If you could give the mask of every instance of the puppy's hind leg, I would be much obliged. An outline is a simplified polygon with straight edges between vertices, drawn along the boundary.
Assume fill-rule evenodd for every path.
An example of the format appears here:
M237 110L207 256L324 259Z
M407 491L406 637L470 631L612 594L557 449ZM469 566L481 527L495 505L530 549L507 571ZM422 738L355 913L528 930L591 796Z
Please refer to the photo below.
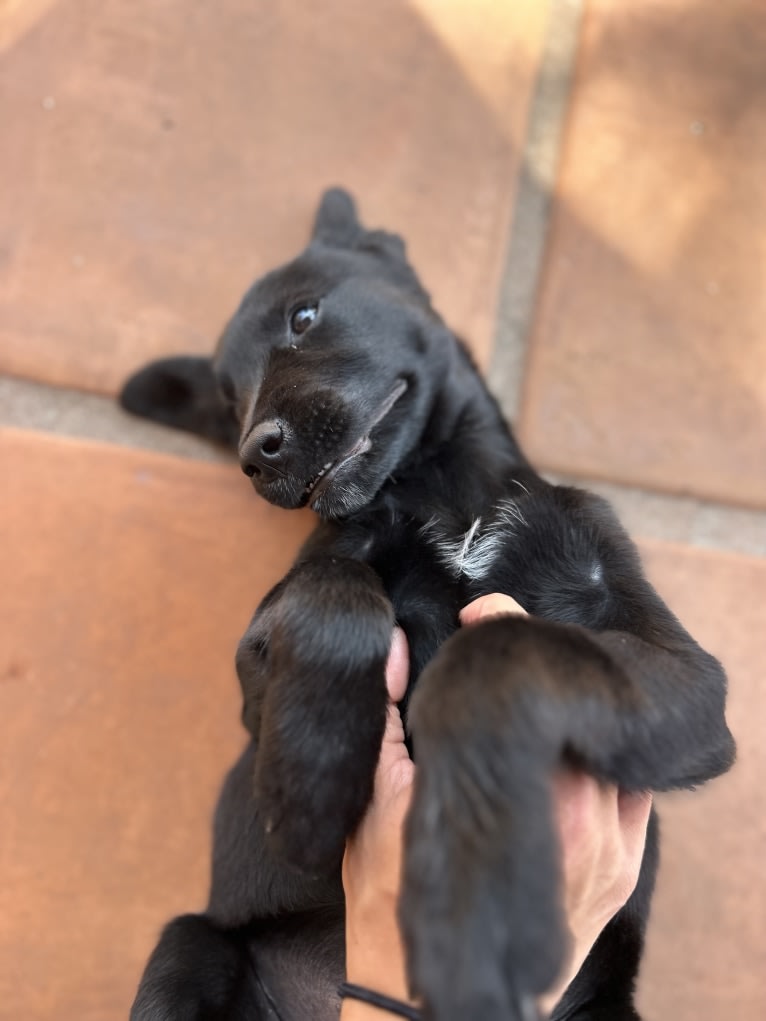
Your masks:
M167 925L146 967L130 1015L130 1021L264 1021L270 1016L259 1008L257 979L250 962L247 939L244 933L224 932L202 915L186 915L176 919Z
M250 742L226 777L216 810L210 899L205 914L180 916L167 926L146 967L130 1017L132 1021L280 1021L311 1016L312 1021L336 1018L335 992L343 973L343 894L339 871L325 878L305 875L276 858L267 840L252 785L256 746Z

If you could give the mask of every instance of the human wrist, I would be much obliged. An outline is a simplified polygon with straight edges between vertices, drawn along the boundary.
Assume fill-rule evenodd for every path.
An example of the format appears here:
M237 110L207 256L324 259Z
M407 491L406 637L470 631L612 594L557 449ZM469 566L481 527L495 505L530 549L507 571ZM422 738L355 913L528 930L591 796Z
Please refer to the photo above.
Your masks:
M377 917L377 924L368 924L362 927L358 937L353 925L347 923L346 936L346 982L366 987L407 1003L412 1003L408 991L404 951L400 933L392 910L390 923L385 925L382 911Z
M389 1021L392 1021L392 1015L386 1010L382 1008L356 1000L344 998L342 1001L339 1021L385 1021L386 1017Z

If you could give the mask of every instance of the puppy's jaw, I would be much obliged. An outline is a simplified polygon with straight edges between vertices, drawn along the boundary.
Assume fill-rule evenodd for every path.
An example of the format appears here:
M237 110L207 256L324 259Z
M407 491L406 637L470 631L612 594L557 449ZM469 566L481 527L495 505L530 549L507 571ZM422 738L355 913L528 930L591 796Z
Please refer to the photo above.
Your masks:
M365 459L371 448L370 440L365 436L359 450L328 464L308 482L295 476L287 476L265 483L256 479L252 480L256 492L271 504L289 510L300 509L308 506L323 519L335 519L345 517L361 509L373 498L379 487L377 466Z
M315 510L320 504L321 496L333 486L339 474L346 475L348 488L354 488L355 477L346 469L353 471L353 466L359 464L357 460L367 454L373 446L370 436L375 428L380 425L407 390L409 385L405 379L399 378L391 392L374 413L366 431L354 444L349 451L333 463L324 466L318 477L309 484L309 503ZM356 504L357 500L350 498L351 494L340 494L341 502L347 505Z
M345 455L333 462L326 464L317 476L310 481L306 488L309 506L314 507L321 498L322 493L326 492L333 484L338 474L342 472L351 465L353 461L367 453L372 446L369 436L363 435Z

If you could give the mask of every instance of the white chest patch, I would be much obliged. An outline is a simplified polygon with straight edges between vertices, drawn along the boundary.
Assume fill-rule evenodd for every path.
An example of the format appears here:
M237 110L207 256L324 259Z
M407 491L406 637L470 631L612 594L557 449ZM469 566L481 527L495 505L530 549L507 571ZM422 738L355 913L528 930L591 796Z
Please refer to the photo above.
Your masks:
M449 535L442 531L438 519L433 519L421 528L421 534L432 547L440 561L450 574L457 579L462 576L472 581L480 581L488 575L511 535L515 535L520 526L526 526L526 521L513 500L504 500L483 519L478 516L465 533L455 536Z

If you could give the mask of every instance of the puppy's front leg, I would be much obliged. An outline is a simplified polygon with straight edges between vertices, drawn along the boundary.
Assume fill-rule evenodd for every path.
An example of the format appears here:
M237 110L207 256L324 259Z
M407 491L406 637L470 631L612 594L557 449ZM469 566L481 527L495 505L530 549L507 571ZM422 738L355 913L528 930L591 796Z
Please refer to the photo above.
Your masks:
M281 583L264 599L240 645L236 663L245 698L244 720L258 744L255 772L256 797L274 852L302 869L322 873L340 864L347 836L355 829L371 797L374 771L384 728L386 708L385 666L393 629L393 610L374 571L360 561L336 556L314 556L296 565Z
M559 849L552 804L552 780L555 769L592 744L613 748L620 732L620 700L610 689L607 658L591 647L585 632L528 618L510 617L478 623L448 639L425 670L411 702L410 720L417 756L413 803L407 822L401 915L413 990L424 999L424 1017L441 1021L538 1021L537 998L555 982L565 958L566 930L562 906Z
M530 618L508 617L481 622L456 634L444 644L424 672L412 700L410 719L418 762L407 834L402 902L402 918L411 978L426 1002L426 1017L447 1021L526 1021L537 1016L535 998L552 985L562 966L565 946L558 842L553 822L551 779L556 767L573 763L597 777L630 791L661 790L704 782L730 766L735 749L723 715L725 684L720 666L679 629L669 635L655 628L656 646L629 632L590 632L581 627ZM592 1000L593 1016L630 1016L631 974L608 993L608 1002Z

